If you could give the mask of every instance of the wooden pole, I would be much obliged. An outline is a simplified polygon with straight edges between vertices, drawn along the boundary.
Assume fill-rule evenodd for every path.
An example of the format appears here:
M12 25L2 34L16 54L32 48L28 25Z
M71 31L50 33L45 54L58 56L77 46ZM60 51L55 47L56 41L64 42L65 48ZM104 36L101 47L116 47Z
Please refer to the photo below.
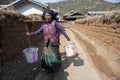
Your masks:
M29 29L26 21L25 24L26 32L29 32ZM31 45L31 43L29 35L27 38L28 40L29 48Z

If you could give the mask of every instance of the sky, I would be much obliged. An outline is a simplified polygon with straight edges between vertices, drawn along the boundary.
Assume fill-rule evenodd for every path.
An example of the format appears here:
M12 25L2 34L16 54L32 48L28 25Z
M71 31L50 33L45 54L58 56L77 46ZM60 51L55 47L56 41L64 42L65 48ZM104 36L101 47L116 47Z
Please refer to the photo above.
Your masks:
M65 1L63 0L35 0L37 1L41 1L43 3L53 3L61 1ZM105 0L103 1L113 2L111 3L116 3L120 2L120 0Z
M120 0L105 0L103 1L113 2L111 3L116 3L120 2Z
M53 3L61 1L65 1L63 0L37 0L35 1L40 1L44 3Z

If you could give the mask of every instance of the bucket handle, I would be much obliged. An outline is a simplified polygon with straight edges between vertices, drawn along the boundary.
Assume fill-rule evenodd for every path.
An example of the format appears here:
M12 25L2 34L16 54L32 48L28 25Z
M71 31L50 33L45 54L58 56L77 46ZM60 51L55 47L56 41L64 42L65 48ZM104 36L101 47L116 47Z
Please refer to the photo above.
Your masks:
M25 23L26 32L29 32L28 25L29 24ZM31 45L31 43L29 35L27 38L28 40L29 48Z
M71 32L72 31L68 30L68 34L70 35L68 35L71 39ZM67 44L75 43L71 40L66 42L68 43Z

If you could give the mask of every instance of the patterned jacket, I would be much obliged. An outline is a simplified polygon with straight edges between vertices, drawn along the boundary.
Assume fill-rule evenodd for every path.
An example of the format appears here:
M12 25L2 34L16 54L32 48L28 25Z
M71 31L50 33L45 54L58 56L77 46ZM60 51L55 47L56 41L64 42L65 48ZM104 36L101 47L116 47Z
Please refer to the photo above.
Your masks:
M37 35L41 33L42 31L44 35L44 43L47 43L48 41L49 40L51 44L54 43L59 42L60 41L59 34L60 36L59 32L61 31L64 36L68 39L69 39L68 35L66 33L60 25L56 20L54 20L50 23L44 24L40 27L41 28L36 31L31 33L33 35Z

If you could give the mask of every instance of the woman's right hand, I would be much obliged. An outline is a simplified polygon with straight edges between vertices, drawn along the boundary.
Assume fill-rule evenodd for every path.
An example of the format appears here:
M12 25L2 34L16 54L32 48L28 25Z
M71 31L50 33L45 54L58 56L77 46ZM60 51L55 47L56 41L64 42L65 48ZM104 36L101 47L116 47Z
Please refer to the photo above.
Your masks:
M31 36L31 33L30 32L26 32L27 37L28 36Z

